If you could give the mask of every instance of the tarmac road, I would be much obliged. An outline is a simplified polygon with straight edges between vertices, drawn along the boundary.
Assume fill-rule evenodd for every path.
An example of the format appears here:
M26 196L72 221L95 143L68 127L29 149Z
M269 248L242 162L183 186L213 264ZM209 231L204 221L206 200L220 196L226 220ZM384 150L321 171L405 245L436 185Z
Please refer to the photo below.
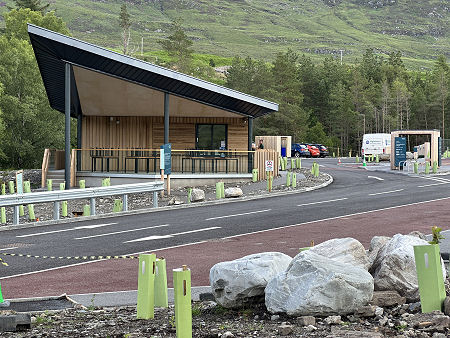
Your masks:
M439 225L448 230L450 192L447 188L450 180L443 176L433 178L413 177L380 172L369 172L349 163L338 165L336 159L320 159L321 170L334 176L334 183L325 188L306 193L284 195L262 199L146 213L120 217L114 217L71 223L5 231L0 232L0 252L53 256L96 256L133 254L143 252L154 252L168 260L168 269L188 263L193 271L193 285L208 285L208 270L215 262L236 258L247 254L264 251L282 251L294 257L300 247L309 245L310 239L318 243L331 238L349 236L356 238L367 246L374 235L392 235L399 232L406 233L415 230L429 233L432 225ZM132 290L137 287L137 260L104 261L78 265L79 260L27 258L0 256L11 265L7 268L0 267L0 282L10 295L18 297L72 293ZM24 293L23 282L35 286ZM303 160L303 166L310 166L311 160ZM76 266L62 269L55 268L72 264ZM32 274L43 269L49 271Z

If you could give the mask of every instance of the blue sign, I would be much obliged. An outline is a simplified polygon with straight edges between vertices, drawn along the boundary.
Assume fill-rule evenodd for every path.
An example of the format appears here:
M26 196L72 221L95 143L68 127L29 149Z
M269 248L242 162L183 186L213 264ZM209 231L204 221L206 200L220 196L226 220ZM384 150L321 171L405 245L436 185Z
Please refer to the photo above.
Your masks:
M167 175L171 174L171 144L169 143L167 144L165 144L160 147L162 150L161 169L164 169L164 174Z
M395 161L395 167L399 167L401 162L403 162L401 168L405 164L404 161L406 161L406 137L395 137L395 146L394 151L395 151L394 155Z
M438 166L441 166L442 158L442 138L440 137L438 137Z

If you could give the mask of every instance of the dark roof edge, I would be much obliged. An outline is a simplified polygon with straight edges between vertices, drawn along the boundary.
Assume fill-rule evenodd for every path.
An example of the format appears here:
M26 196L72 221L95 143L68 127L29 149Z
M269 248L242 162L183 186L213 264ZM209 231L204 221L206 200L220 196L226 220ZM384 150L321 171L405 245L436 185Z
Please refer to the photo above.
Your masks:
M278 111L278 104L237 91L203 80L187 75L147 62L109 50L105 48L86 42L28 23L28 33L36 35L89 52L132 66L145 70L180 81L227 96L260 106L274 111Z

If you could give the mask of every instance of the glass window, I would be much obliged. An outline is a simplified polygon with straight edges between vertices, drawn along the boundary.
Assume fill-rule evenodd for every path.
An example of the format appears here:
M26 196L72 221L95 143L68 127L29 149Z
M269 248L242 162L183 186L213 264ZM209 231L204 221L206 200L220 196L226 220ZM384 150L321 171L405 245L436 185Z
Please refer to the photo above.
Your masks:
M196 130L197 135L196 138L196 149L213 150L223 149L227 149L227 125L219 124L198 124Z

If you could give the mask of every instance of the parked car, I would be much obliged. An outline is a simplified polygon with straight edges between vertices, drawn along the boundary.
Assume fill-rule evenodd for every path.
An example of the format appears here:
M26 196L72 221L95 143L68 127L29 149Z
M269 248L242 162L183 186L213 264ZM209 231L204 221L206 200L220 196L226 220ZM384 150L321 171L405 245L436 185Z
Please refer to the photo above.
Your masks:
M308 150L310 151L311 157L318 157L320 156L320 152L319 147L318 149L315 145L311 144L307 144Z
M291 145L291 156L298 157L311 157L311 155L306 144L295 143Z
M320 153L320 157L324 157L329 156L329 152L326 146L325 146L321 144L315 144L315 146L319 149Z

